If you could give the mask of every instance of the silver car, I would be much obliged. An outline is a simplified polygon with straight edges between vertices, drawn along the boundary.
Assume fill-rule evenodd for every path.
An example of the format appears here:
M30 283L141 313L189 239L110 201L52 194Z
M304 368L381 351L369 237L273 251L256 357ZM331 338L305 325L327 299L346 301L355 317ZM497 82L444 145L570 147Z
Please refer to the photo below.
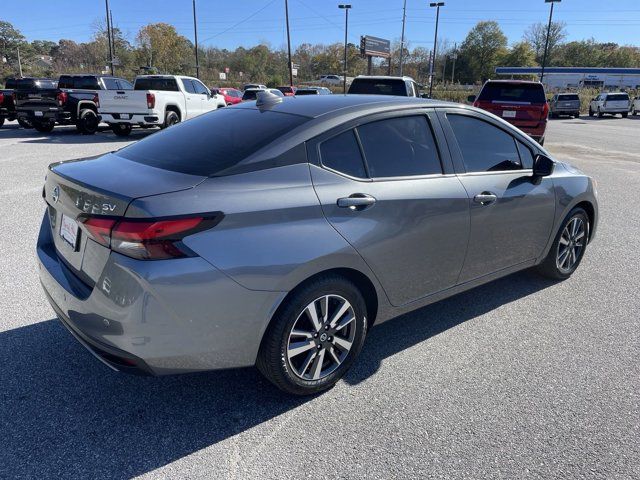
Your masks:
M43 191L46 208L37 244L41 283L52 306L67 329L102 362L117 370L158 375L256 365L275 385L292 394L310 394L330 388L346 373L362 348L368 328L407 312L531 266L554 279L566 279L577 269L596 230L598 211L594 181L573 167L551 159L546 151L526 135L491 113L461 105L403 97L344 95L281 98L262 93L257 100L197 117L102 157L51 164Z

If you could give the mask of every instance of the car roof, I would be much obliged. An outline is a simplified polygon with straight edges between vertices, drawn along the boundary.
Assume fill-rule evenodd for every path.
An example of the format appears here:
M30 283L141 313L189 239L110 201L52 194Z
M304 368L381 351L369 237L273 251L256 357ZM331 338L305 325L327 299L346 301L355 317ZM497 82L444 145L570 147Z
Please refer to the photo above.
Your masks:
M332 95L291 97L286 97L277 102L259 108L253 103L239 105L233 108L241 108L254 109L267 108L271 111L291 114L314 118L322 116L339 116L343 114L358 112L364 113L398 109L403 108L433 106L447 106L458 105L448 102L411 97L376 95L353 95L336 94Z
M354 79L366 79L387 80L392 80L415 81L412 77L406 76L387 76L381 75L377 76L363 75L359 75Z
M524 80L503 80L505 79L500 80L496 79L497 80L490 79L485 82L485 84L490 83L514 84L533 84L542 85L542 83L538 81Z

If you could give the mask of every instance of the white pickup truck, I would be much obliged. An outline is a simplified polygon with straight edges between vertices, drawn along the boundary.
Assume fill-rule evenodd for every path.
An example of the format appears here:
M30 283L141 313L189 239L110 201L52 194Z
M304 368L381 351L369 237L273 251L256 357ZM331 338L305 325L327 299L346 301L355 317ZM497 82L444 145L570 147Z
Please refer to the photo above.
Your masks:
M136 125L144 127L157 126L164 128L213 110L226 105L223 95L215 95L198 79L185 76L163 75L145 75L136 77L133 90L113 91L103 91L98 94L99 105L98 112L102 121L110 125L116 135L125 136L131 132L132 127Z

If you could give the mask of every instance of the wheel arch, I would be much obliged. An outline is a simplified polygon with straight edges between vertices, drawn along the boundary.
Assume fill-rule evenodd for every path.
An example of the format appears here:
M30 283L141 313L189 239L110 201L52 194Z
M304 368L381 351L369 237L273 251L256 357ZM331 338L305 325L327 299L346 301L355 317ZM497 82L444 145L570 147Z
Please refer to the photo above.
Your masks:
M165 116L167 111L171 111L175 112L178 116L180 121L183 121L183 115L181 110L179 106L175 104L167 104L165 107Z
M584 200L578 203L572 207L572 210L576 208L582 208L586 212L589 219L589 224L588 241L590 241L592 237L592 234L594 230L594 226L596 218L595 207L590 201Z
M81 117L80 116L80 112L84 109L88 109L92 110L97 114L98 114L98 110L96 106L96 104L89 100L85 100L78 102L77 111L77 118Z

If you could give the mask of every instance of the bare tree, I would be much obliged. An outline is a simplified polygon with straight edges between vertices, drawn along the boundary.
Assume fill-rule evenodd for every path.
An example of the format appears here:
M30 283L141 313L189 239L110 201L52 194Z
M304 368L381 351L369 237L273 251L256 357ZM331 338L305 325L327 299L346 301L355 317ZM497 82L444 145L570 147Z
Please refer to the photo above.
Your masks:
M548 25L543 23L535 23L528 28L523 35L523 39L531 45L533 49L537 63L541 64L543 60L545 44L546 42ZM550 63L549 59L552 58L551 52L553 52L554 48L563 42L567 35L565 22L552 22L549 33L548 56L548 63Z

